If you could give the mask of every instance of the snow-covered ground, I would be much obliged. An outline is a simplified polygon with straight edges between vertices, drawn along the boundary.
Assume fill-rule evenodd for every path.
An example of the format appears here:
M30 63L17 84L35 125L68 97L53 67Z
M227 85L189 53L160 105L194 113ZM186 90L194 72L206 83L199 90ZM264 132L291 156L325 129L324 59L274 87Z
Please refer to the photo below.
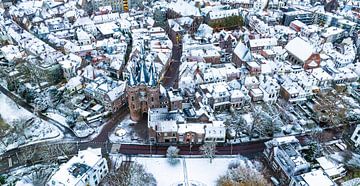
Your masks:
M47 139L60 139L64 136L61 133L58 128L43 120L39 119L33 114L22 108L17 106L12 100L4 95L5 94L0 93L0 101L1 105L0 110L0 114L6 123L12 126L17 122L13 122L17 120L21 121L25 121L30 119L35 118L31 125L25 128L23 134L10 133L1 140L5 143L0 143L0 153L4 152L5 150L9 150L18 147L18 146L36 142Z
M157 185L177 185L184 182L186 175L189 182L193 183L197 183L200 185L205 185L209 186L216 185L216 181L221 175L225 174L228 168L229 163L237 159L235 158L214 158L211 164L208 158L190 158L180 159L179 163L175 165L171 165L166 158L151 158L137 157L133 159L133 160L143 165L147 172L152 173L157 181Z
M4 121L10 125L11 125L14 120L21 119L29 119L34 116L33 114L24 109L19 106L9 98L3 94L1 92L0 94L0 104L1 102L0 110L0 114Z
M182 184L186 179L190 185L199 186L211 186L216 185L216 182L219 177L226 174L229 166L229 164L236 165L241 165L250 168L254 170L260 171L264 168L260 162L254 160L250 160L246 158L241 156L236 157L222 157L214 158L211 164L209 158L192 157L194 158L178 158L179 162L176 164L171 164L167 158L159 157L132 157L131 161L133 161L143 165L147 173L151 173L157 181L157 185L176 186ZM111 154L110 157L112 166L110 167L117 169L120 167L122 161L127 160L126 156L117 154Z
M133 130L131 126L132 125L136 124L136 122L135 122L130 119L130 115L127 115L124 120L119 123L118 125L112 133L110 134L109 139L111 142L116 143L132 143L137 142L132 139L137 139L139 138ZM122 133L122 135L118 135L121 133ZM122 132L119 132L120 131Z

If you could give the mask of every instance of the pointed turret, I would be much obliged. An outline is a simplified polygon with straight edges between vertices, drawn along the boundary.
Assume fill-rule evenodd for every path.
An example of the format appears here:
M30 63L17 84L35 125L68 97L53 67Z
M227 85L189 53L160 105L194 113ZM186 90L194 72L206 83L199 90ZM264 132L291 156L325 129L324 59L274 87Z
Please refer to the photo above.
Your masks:
M149 80L149 78L146 67L145 62L142 62L141 64L140 73L138 77L138 82L141 84L147 84L148 80Z
M150 77L148 85L152 87L157 85L157 82L155 72L152 70L151 69Z
M149 74L154 73L156 74L156 68L154 62L155 61L152 61L150 66L149 69Z
M132 86L136 85L136 81L134 75L133 76L133 72L134 71L130 70L129 83L130 86Z

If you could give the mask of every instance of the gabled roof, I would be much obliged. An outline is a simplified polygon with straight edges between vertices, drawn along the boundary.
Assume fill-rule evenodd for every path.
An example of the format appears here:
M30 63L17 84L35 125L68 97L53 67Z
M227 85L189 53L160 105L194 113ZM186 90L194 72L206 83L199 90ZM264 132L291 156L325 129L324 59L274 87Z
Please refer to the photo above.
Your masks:
M313 53L313 46L309 43L302 39L298 37L296 37L288 43L285 47L286 50L293 55L299 59L303 61L305 61L310 58L310 57Z
M249 49L241 42L239 42L237 46L236 46L234 50L234 54L235 54L243 61L251 61L252 59L252 57Z

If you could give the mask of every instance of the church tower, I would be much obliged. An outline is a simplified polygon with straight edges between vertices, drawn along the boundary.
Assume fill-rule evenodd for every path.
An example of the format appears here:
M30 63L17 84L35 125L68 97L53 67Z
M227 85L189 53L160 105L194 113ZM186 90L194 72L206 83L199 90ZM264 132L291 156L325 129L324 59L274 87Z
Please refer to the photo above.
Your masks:
M128 83L126 89L128 100L128 105L130 112L130 116L133 121L138 121L142 119L144 113L148 112L149 108L156 108L160 107L160 87L157 80L158 78L158 74L154 63L152 62L148 68L144 61L138 61L134 66L130 68Z

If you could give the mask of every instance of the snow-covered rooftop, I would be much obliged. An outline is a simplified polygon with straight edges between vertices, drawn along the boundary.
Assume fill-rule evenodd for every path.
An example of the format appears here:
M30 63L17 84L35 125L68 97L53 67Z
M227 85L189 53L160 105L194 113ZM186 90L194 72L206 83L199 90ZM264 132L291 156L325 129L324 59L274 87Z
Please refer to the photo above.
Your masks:
M286 50L290 53L298 58L303 61L305 61L310 57L313 52L313 48L311 44L306 41L298 37L296 37L288 43L285 47Z

